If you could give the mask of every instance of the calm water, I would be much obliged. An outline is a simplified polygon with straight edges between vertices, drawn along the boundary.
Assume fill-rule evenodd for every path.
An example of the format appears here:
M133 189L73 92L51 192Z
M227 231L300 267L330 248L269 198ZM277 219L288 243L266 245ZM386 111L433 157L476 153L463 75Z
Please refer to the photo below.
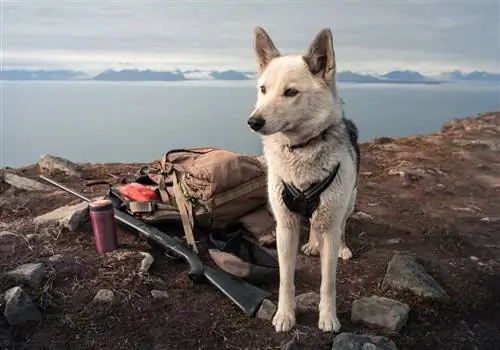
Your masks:
M247 129L246 120L255 99L254 81L232 82L208 82L147 82L143 83L103 82L2 82L3 99L1 103L0 166L20 166L37 162L41 153L48 153L68 158L74 161L91 162L147 161L159 158L164 152L172 148L210 146L220 147L239 152L258 154L261 148L258 136ZM341 94L345 101L348 116L357 122L362 140L368 140L378 136L404 136L436 131L445 121L482 112L500 110L500 92L498 84L388 85L373 85L340 83Z

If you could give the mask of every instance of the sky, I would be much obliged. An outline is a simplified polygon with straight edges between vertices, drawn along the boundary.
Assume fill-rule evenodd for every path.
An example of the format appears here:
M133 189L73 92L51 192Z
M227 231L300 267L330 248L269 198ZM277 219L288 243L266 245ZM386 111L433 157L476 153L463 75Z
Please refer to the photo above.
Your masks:
M119 69L132 68L165 70L174 69L235 69L256 71L253 49L253 31L256 24L264 27L282 53L299 53L305 50L319 30L327 26L332 29L338 69L369 73L382 73L397 69L411 69L427 74L434 74L459 69L464 71L483 70L498 72L500 59L500 0L481 0L415 1L411 0L383 1L374 0L356 1L239 0L183 1L124 0L120 1L92 0L81 1L1 0L1 55L3 67L32 68L71 68L91 72L111 68Z

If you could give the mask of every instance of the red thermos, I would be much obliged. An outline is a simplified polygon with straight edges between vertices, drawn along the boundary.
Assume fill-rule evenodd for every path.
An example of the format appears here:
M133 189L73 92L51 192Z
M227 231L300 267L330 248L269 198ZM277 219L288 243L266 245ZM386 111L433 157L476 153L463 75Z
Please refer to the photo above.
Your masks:
M110 200L106 199L102 199L91 202L89 210L96 248L99 253L106 253L114 250L118 248L116 230L114 218L114 209Z

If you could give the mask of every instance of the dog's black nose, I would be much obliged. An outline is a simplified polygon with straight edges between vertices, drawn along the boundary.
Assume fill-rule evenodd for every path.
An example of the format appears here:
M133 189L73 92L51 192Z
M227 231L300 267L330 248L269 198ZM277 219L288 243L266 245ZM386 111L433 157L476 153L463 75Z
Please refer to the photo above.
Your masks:
M249 118L247 122L251 129L255 131L262 129L262 128L265 124L265 120L261 117L260 116L257 116Z

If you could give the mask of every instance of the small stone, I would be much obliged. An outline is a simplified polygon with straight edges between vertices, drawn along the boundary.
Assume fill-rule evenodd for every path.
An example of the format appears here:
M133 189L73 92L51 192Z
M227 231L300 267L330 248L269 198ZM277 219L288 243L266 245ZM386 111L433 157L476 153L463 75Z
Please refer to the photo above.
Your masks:
M391 340L385 337L381 336L374 336L361 334L349 333L344 332L335 337L332 346L331 350L397 350L396 344Z
M480 221L485 222L493 223L500 222L500 217L485 217L481 219L480 220Z
M7 272L7 276L15 279L20 282L28 284L34 287L38 287L41 283L44 277L45 273L45 265L42 263L31 263L25 264L20 266L13 270Z
M320 297L318 293L314 292L308 292L296 296L295 298L296 306L296 310L299 312L303 312L314 311L318 310L319 300L320 302Z
M397 253L391 260L388 265L386 274L382 283L383 288L387 288L391 287L398 290L408 290L419 296L437 299L445 299L449 297L444 290L425 270L414 258L408 255Z
M272 320L273 317L277 309L276 305L271 301L267 299L264 299L258 311L257 312L256 317L259 319L268 321Z
M81 171L80 167L76 164L68 160L61 157L54 156L47 154L42 154L40 160L38 164L41 169L45 170L50 172L56 170L60 171L70 176L81 177Z
M141 276L147 273L151 265L153 264L154 260L154 259L151 254L143 252L140 252L140 253L144 258L142 259L140 267L138 273Z
M374 217L366 213L359 211L357 212L352 214L351 217L352 218L356 220L370 220Z
M151 296L156 299L165 299L169 297L169 295L166 291L158 290L151 290Z
M478 257L474 256L470 256L469 259L473 261L477 261L480 259Z
M35 191L52 192L53 188L49 186L43 184L35 180L34 180L9 173L4 174L4 182L8 184L13 187L23 190L30 191Z
M389 239L385 242L388 244L397 244L401 242L401 239L399 238L391 238L393 239Z
M60 207L60 208L39 216L34 219L34 224L42 225L57 222L62 226L67 228L73 232L77 230L81 225L88 221L89 215L89 206L87 202L83 202L73 205Z
M4 315L8 322L11 326L20 325L30 321L40 321L42 317L41 313L28 295L23 291L21 287L17 286L6 291L4 295L5 305Z
M364 297L355 301L352 306L351 319L352 322L357 322L359 321L366 324L385 328L393 332L398 332L406 323L410 309L408 305L392 299L376 296L372 296L370 297Z
M99 302L110 303L112 302L114 297L114 293L111 290L107 289L100 289L95 296L93 300L95 302Z
M457 211L460 211L466 213L475 214L476 212L477 211L473 209L468 207L454 207L453 209Z
M48 261L54 263L61 261L64 257L62 254L56 254L48 258Z

